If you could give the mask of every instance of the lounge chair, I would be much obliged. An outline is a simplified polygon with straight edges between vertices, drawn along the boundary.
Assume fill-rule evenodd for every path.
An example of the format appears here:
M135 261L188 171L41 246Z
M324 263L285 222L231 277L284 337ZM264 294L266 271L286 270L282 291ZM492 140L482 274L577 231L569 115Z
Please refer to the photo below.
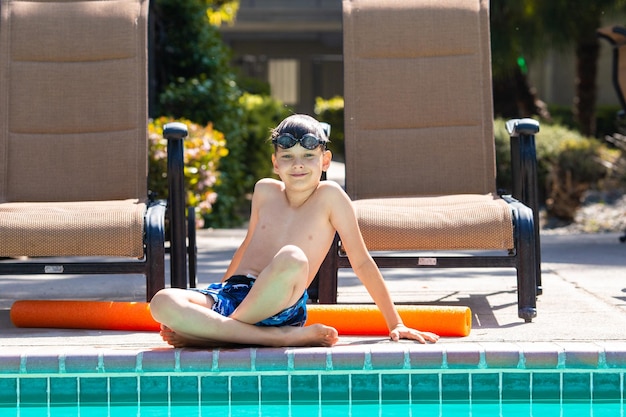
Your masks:
M511 134L514 188L510 196L496 193L488 0L343 0L344 32L345 136L346 190L354 202L365 243L380 268L414 267L418 268L511 267L517 269L518 315L529 323L536 315L536 297L540 290L540 263L536 179L535 135L540 126L532 119L512 120L507 125ZM337 303L337 270L350 267L338 235L310 290L320 303ZM474 256L456 255L449 251L485 250ZM390 255L387 251L402 251L406 256Z
M170 192L168 201L149 198L147 187L148 158L147 121L147 34L148 0L90 1L63 0L43 1L2 0L0 4L0 173L0 258L0 275L43 274L142 274L146 276L146 299L150 300L157 291L165 286L166 222L170 228L171 276L172 286L186 287L186 255L195 265L195 237L189 235L190 245L186 245L184 193L182 187L182 142L187 131L184 125L170 124L165 133L169 140Z

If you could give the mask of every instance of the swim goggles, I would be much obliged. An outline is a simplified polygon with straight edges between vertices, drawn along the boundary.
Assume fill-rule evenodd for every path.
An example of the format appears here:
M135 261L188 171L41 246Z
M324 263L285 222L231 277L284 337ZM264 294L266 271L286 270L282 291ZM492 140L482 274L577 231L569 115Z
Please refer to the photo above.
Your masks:
M297 144L299 144L304 148L309 150L313 150L320 146L326 146L327 141L320 140L319 138L314 135L309 133L305 134L300 138L295 138L292 134L288 133L281 133L276 137L272 139L272 143L282 149L287 149L291 148Z

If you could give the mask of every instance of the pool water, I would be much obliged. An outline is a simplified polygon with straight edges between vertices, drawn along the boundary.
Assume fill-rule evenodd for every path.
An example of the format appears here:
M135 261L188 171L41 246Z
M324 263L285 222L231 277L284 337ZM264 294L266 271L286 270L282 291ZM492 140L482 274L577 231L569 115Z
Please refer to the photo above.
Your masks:
M540 416L579 417L583 416L624 417L623 403L617 402L550 403L510 402L464 403L450 402L437 404L401 404L397 403L381 404L375 403L353 404L257 404L221 405L159 404L143 405L133 404L119 405L111 404L78 406L74 405L10 408L0 408L0 414L4 417L39 417L44 416L57 417L97 417L126 416L149 417L184 417L197 416L226 417L237 416L306 417L389 416L450 417L473 416L487 417L492 416L518 417Z

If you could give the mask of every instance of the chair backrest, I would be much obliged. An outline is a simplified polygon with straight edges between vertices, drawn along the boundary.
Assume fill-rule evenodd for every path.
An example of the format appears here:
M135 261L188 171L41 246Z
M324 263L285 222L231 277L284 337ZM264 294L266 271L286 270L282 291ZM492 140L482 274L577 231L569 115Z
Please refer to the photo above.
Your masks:
M39 0L33 1L1 0L0 9L0 174L0 202L73 201L145 198L147 191L147 0Z
M439 195L474 193L485 194L495 191L495 148L493 134L493 121L488 0L343 0L344 32L346 190L353 199L396 196Z

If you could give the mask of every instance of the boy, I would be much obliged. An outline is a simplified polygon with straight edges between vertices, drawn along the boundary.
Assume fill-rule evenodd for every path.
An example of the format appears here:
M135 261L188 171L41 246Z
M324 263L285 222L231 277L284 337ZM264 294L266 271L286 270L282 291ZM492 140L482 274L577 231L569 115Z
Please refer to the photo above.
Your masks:
M307 288L325 257L337 230L340 235L354 271L366 288L385 318L392 340L411 339L424 343L438 341L437 335L405 327L395 308L380 272L365 247L350 199L340 186L331 181L320 181L322 172L328 170L332 153L326 149L328 138L319 122L307 115L292 115L281 122L270 136L275 149L272 159L274 171L282 180L262 179L256 184L252 200L252 209L247 235L234 256L221 283L213 284L205 290L165 289L157 293L151 301L151 314L162 326L161 337L173 347L196 346L215 346L227 344L249 344L271 346L331 346L337 342L338 334L335 328L319 324L303 327L306 317Z

